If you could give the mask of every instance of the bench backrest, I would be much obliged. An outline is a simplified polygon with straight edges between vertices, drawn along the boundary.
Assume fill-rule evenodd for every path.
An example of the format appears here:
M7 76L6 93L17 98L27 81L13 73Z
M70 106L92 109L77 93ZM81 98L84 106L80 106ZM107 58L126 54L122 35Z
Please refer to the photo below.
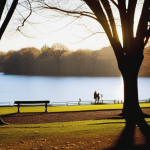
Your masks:
M14 104L29 104L42 103L50 103L50 101L48 100L42 100L38 101L15 101Z

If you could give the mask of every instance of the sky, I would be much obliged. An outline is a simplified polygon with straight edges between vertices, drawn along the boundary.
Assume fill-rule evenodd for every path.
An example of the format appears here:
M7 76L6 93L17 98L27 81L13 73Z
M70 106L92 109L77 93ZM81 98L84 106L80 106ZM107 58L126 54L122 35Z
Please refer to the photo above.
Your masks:
M106 35L103 34L98 37L97 36L86 39L82 41L80 40L83 40L79 38L72 34L72 35L66 31L58 31L60 32L52 33L51 33L40 38L28 38L21 34L17 36L13 37L8 37L8 35L4 35L1 40L0 43L0 51L2 51L6 52L10 50L18 50L25 47L35 47L39 49L46 44L46 45L50 47L55 43L61 43L68 47L71 50L84 49L88 49L97 50L110 45L107 39ZM105 38L105 43L104 41Z
M20 50L21 48L28 47L35 47L39 49L46 44L46 45L50 47L54 44L57 43L61 43L63 44L71 50L84 49L88 49L97 50L110 46L110 44L106 35L106 34L102 33L96 34L92 36L91 35L92 32L104 32L102 28L99 24L99 23L94 20L87 17L85 17L81 19L76 20L75 18L61 16L57 17L54 17L50 19L46 17L41 17L34 14L29 18L29 22L34 22L34 23L38 21L39 24L31 24L31 25L27 22L22 30L21 30L23 34L22 35L19 31L15 31L20 24L19 20L21 20L18 15L17 12L15 12L0 42L0 51L2 51L6 52L10 50ZM120 39L122 39L122 37L120 25L118 25L118 31ZM137 21L139 16L140 16L137 11L135 22L135 26L137 26ZM49 15L58 15L48 11L46 12L41 12ZM117 19L119 15L117 11L113 11L113 12ZM25 16L27 16L29 12L25 12ZM70 22L74 22L72 23L70 25Z

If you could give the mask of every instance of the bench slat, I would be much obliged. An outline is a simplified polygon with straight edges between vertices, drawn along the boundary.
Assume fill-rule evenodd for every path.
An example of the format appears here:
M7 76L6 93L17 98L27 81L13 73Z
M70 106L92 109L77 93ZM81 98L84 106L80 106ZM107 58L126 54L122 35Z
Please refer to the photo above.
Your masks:
M28 104L41 103L50 103L50 101L48 100L45 100L41 101L15 101L14 104Z

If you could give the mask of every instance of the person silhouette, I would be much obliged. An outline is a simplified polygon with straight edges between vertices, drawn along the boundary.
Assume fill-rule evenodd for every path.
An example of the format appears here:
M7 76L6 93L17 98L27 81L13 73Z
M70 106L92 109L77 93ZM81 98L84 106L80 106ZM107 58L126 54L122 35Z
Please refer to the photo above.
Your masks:
M97 92L95 90L94 94L95 104L97 100Z
M100 94L98 92L97 96L98 100L98 104L100 99Z

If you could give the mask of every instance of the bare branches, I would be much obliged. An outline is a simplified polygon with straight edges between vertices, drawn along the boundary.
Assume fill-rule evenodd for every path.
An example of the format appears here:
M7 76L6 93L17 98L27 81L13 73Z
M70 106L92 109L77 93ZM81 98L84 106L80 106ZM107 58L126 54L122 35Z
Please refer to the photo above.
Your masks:
M49 6L48 4L44 3L46 5L40 8L45 9L49 9L58 11L66 13L69 15L70 14L76 14L74 15L78 14L76 15L86 16L96 20L98 19L95 17L94 18L94 14L89 12L83 11L72 11L66 10L56 7Z
M93 12L97 18L97 21L101 24L107 35L110 41L112 40L112 36L108 21L107 22L107 18L99 2L99 1L84 0L89 7Z
M78 42L75 42L77 43L81 42L93 36L93 35L102 33L105 34L105 32L94 32L88 36L84 38L81 38L83 39ZM76 43L74 43L74 44L75 44Z
M143 45L147 43L149 38L148 22L149 14L150 0L144 0L144 2L142 14L140 19L136 37L137 36L141 38L137 39L140 41L135 40L134 33L134 23L135 11L138 1L139 0L74 0L39 0L26 0L29 4L30 8L27 8L30 12L26 18L22 16L24 20L23 19L22 25L17 28L17 30L21 30L19 29L24 26L25 22L28 22L28 19L32 13L38 14L41 17L46 17L41 19L42 21L46 18L47 20L48 16L51 20L50 21L54 23L54 22L62 20L62 17L66 19L62 26L59 30L53 31L55 32L65 28L79 18L79 22L84 20L85 22L89 19L85 20L81 17L86 17L91 18L98 22L102 27L107 35L108 38L111 44L114 49L120 49L118 53L117 51L118 55L122 55L125 51L126 54L131 54L131 50L133 46L137 43L135 42L139 43L142 41ZM123 37L123 45L121 45L118 34L120 35L118 31L117 24L116 19L117 21L117 16L119 19L119 25L121 24L122 31ZM95 32L92 32L95 28L88 28L91 25L89 24L87 28L90 32L90 29L91 29L91 34L95 36ZM71 20L66 20L67 16L75 17L75 19ZM116 8L118 12L116 14L112 11ZM84 38L85 39L91 36L91 35ZM32 8L30 3L33 3ZM82 21L82 25L84 24ZM53 28L52 26L51 31Z
M68 24L61 28L57 30L50 32L52 33L57 32L65 28L74 22L78 19L78 17L76 18L72 21L68 23ZM79 15L79 17L80 17L80 16Z
M17 27L17 30L20 31L20 27L23 27L27 19L31 16L32 12L32 9L31 4L29 0L27 0L30 7L29 9L30 11L29 15L25 18L24 19L22 23L22 25ZM23 16L22 15L22 17L23 17Z

